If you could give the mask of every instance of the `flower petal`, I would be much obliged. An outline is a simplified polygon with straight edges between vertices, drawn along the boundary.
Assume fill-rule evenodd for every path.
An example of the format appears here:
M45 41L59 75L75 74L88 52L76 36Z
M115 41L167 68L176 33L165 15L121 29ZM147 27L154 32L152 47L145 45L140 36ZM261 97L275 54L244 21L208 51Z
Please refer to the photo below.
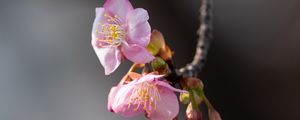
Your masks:
M105 21L104 12L104 8L99 7L95 9L96 13L96 16L93 24L92 33L92 43L95 43L97 39L98 35L97 33L97 29L99 29L99 23L103 23Z
M131 82L125 85L120 85L120 88L114 98L115 99L111 107L113 111L114 112L124 117L132 117L142 113L143 111L141 106L140 108L135 111L132 109L136 106L133 106L129 107L130 99L131 94L134 87L134 82Z
M138 83L147 82L145 81L150 82L154 82L152 81L159 79L157 78L161 78L164 76L162 75L148 74L146 75L145 75L139 79L138 80L138 81L134 83L136 84L140 84Z
M149 23L148 22L149 16L147 11L141 8L136 8L138 9L135 9L129 13L127 18L128 24L128 38L127 42L130 44L137 44L144 47L148 45L150 41L151 32L151 28Z
M146 10L142 8L137 8L129 12L127 17L128 23L129 26L131 27L135 27L140 24L148 21L149 20L149 16L147 10Z
M173 91L165 88L163 87L161 87L160 89L159 87L161 100L157 105L157 108L153 113L148 116L151 120L173 120L177 115L179 111L179 106L178 102L177 97Z
M129 11L133 10L133 8L130 2L128 1L130 0L106 0L103 6L108 13L114 16L115 15L117 15L121 21L122 19L123 21L124 22L125 22L127 14Z
M157 85L168 89L176 92L187 93L189 92L187 91L175 88L169 84L163 81L157 81L156 84Z
M154 57L146 50L147 49L136 44L129 45L126 43L123 44L121 49L125 57L131 61L135 63L141 64L148 63L154 59Z
M119 86L115 86L117 87L112 87L109 93L108 98L108 104L107 105L108 111L113 112L114 112L112 108L112 104L114 103L115 97L120 88Z
M105 75L108 75L115 71L119 65L120 65L122 56L120 52L117 47L105 48L98 48L96 45L97 41L96 43L92 43L92 45L97 55L99 60L100 60L100 62L104 68L105 70Z

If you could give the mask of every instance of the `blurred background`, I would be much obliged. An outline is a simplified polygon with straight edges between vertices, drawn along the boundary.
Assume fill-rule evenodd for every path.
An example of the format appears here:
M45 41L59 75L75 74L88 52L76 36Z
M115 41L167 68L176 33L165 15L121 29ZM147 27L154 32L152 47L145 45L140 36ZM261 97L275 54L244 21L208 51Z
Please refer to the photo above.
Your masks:
M92 24L95 16L95 7L102 6L103 1L95 0L0 0L0 120L122 120L124 119L107 111L106 106L108 93L111 86L116 85L131 63L125 62L110 76L106 76L90 44ZM207 64L200 75L204 82L207 96L223 116L223 120L300 120L299 112L300 102L300 33L300 0L214 0L214 38L208 56ZM177 66L181 67L192 60L197 37L196 32L199 24L198 17L199 0L130 0L135 7L141 7L147 9L150 15L150 23L153 29L158 29L164 34L167 41L175 52L175 61ZM142 116L133 119L142 120ZM130 118L125 120L134 120Z

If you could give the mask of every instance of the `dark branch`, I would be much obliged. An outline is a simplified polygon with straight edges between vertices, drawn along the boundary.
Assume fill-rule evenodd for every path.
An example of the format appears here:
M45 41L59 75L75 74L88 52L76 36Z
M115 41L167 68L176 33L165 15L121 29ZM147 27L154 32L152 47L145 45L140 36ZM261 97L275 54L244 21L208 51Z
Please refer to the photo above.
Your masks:
M201 0L200 13L200 25L197 32L199 36L195 54L194 58L192 62L188 64L184 67L180 69L179 68L179 73L183 76L189 76L194 77L198 76L198 75L205 63L205 58L206 58L212 36L212 0Z

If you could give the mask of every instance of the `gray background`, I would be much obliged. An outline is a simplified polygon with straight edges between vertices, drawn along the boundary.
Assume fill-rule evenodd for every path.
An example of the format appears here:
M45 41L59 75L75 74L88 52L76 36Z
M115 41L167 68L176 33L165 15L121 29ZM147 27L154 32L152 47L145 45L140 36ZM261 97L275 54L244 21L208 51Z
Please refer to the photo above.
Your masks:
M115 85L126 71L130 64L129 62L123 63L116 72L109 76L104 76L104 72L94 53L90 44L92 23L94 18L95 7L103 5L101 1L97 0L0 0L0 120L121 120L122 118L107 111L106 106L107 101L106 97L111 86ZM208 97L223 116L223 120L299 120L300 97L299 93L300 51L300 13L300 0L214 0L214 40L210 50L207 63L201 76L205 84ZM152 28L158 29L163 32L168 42L175 52L175 59L177 66L182 66L191 60L194 53L196 35L195 31L198 27L198 13L199 1L195 0L132 0L133 5L145 8L149 11ZM144 119L140 117L135 119Z

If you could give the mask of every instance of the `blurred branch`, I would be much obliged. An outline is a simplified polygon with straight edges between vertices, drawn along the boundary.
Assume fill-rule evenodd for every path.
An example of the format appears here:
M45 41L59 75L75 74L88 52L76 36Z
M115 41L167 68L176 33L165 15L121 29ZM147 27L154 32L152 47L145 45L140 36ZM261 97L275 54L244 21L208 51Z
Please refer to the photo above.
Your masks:
M201 70L205 63L205 61L209 47L211 39L212 39L212 0L201 0L200 13L200 25L197 32L199 36L197 40L197 43L196 50L194 58L192 62L188 64L184 67L180 69L179 70L179 74L183 75L184 76L196 77Z

